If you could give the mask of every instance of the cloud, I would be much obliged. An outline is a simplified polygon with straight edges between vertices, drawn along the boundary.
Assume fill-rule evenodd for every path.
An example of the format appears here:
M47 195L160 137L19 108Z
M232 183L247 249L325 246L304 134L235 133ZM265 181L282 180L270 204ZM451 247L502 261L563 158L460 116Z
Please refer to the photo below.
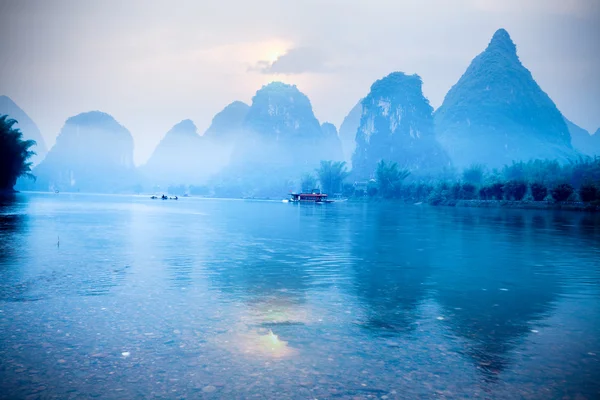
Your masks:
M600 3L596 0L529 0L525 1L519 0L504 0L500 2L496 0L473 0L472 4L477 8L484 11L499 13L544 14L551 14L563 16L568 15L572 15L584 18L589 18L593 16L597 16L600 9Z
M315 48L305 47L297 47L289 50L272 62L264 60L259 61L249 69L252 71L257 71L264 74L298 74L314 72L320 73L325 72L331 72L332 68L328 63L321 51Z

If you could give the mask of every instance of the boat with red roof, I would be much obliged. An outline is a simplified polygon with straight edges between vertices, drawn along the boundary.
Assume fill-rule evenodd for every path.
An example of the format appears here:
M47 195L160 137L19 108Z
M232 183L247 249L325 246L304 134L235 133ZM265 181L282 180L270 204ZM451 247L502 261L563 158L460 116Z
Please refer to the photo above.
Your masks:
M292 203L314 203L316 204L331 203L334 201L328 199L328 194L322 194L319 189L314 189L309 193L290 193L290 198L288 201Z

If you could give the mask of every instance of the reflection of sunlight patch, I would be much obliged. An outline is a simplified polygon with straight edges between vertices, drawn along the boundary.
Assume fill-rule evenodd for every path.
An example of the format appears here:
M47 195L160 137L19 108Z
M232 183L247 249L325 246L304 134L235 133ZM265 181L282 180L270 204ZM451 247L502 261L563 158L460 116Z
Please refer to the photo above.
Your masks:
M247 355L252 357L285 358L297 354L297 350L289 346L288 342L279 337L277 333L285 326L296 325L302 325L309 322L308 313L303 305L285 297L268 297L251 303L243 310L238 323L231 327L228 333L215 337L216 344L234 353Z
M309 322L308 311L297 304L280 300L270 300L262 302L253 305L252 309L246 315L242 317L242 322L251 325L258 325L281 324L286 325L305 324Z
M270 330L262 329L252 330L245 333L240 333L221 336L217 338L217 344L232 352L244 354L251 356L275 358L285 358L297 354L297 350L289 346L287 341L282 340Z
M268 351L275 354L282 353L282 350L288 348L288 343L279 339L280 338L269 329L269 333L263 336L260 336L261 347L264 347Z

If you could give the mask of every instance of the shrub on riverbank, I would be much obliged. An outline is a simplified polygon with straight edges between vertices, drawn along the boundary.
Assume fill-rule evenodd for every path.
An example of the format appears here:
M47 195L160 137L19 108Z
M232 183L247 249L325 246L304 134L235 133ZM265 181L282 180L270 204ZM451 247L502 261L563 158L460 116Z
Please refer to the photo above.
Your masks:
M525 196L527 192L528 188L526 181L516 180L512 180L507 182L504 188L506 198L509 200L521 201Z
M546 198L548 194L548 190L546 186L544 184L537 182L536 182L531 185L531 190L532 196L534 201L542 201Z
M589 183L586 183L581 186L579 190L579 196L582 202L591 202L595 200L600 200L600 192L597 187L593 184Z
M574 187L567 183L563 183L554 187L551 192L551 195L553 199L560 202L568 200L570 196L574 193Z
M504 191L504 184L500 182L496 182L489 185L483 186L479 191L480 199L485 200L502 200Z

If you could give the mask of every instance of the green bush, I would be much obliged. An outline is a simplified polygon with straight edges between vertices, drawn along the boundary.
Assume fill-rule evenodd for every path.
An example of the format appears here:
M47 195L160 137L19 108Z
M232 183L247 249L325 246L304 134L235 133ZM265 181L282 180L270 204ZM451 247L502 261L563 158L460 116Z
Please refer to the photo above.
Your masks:
M457 200L471 200L476 198L477 189L475 185L471 183L456 183L450 187L450 198Z
M504 184L499 182L495 183L482 187L479 192L480 198L484 200L503 200Z
M423 201L428 199L434 189L431 185L425 183L421 183L415 186L415 199L419 201Z
M449 192L448 190L434 190L430 195L428 199L428 203L432 205L437 205L444 204L448 202Z
M491 199L489 187L488 186L484 186L479 189L479 198L482 200L487 200Z
M543 201L546 197L548 193L547 187L543 184L538 182L531 184L531 191L534 201Z
M354 195L355 195L355 190L354 185L348 183L344 183L342 187L342 196L345 197L350 197Z
M516 180L508 181L504 187L504 192L507 200L513 200L520 201L524 198L527 191L527 185L524 181Z
M528 165L521 161L517 162L513 161L511 166L506 165L503 167L502 172L503 177L508 180L516 180L521 181L526 178L528 167Z
M600 182L600 157L591 158L587 157L570 163L564 166L563 165L564 174L572 186L576 187L580 187L591 182Z
M474 184L470 183L463 183L461 187L460 196L461 199L466 200L472 200L476 198L476 187Z
M582 185L579 190L579 196L582 202L591 202L597 199L600 194L600 192L596 186L592 184L588 183Z
M482 164L473 164L469 167L463 171L463 180L468 183L472 184L477 185L481 184L483 180L485 168Z
M367 188L367 194L368 196L373 197L377 195L378 194L378 190L377 186L373 184L369 184Z
M563 184L559 184L552 189L551 194L552 198L557 201L567 201L569 198L574 192L574 187L567 183L561 183Z
M452 185L450 189L450 198L456 200L460 199L461 191L461 184L457 182Z

